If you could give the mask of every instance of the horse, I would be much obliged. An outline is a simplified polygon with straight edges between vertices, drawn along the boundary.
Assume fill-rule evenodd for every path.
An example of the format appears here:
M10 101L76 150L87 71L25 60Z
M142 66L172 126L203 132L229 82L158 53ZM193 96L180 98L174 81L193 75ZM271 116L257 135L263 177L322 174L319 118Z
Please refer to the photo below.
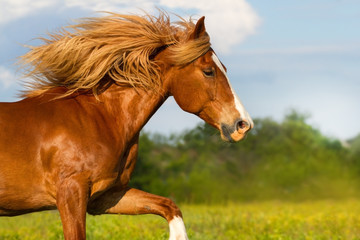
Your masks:
M83 19L43 38L39 46L32 47L20 60L26 70L25 75L33 78L22 93L22 100L0 104L0 124L1 128L0 143L0 216L14 216L39 211L58 209L60 215L65 240L86 239L86 212L92 215L109 214L124 214L129 215L154 214L165 218L169 225L169 240L188 239L181 211L171 199L155 195L129 187L130 178L136 163L140 131L151 117L167 98L173 97L182 110L196 115L220 131L222 140L233 142L242 140L254 124L229 82L226 69L210 46L210 38L206 30L203 16L196 21L183 19L172 23L168 14L162 11L158 16L144 15L125 15L110 13L104 16Z

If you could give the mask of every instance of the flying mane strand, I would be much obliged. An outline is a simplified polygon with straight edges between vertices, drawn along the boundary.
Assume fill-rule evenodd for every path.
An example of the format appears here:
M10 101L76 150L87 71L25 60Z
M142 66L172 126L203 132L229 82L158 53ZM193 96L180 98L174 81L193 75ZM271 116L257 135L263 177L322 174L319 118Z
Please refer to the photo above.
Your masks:
M161 78L158 66L151 56L160 48L168 47L169 51L168 61L175 65L183 65L191 62L207 52L210 47L210 38L206 35L189 41L189 37L195 26L191 20L187 21L183 19L176 23L171 23L169 15L161 11L158 17L149 15L141 16L110 13L106 16L80 19L77 24L64 27L57 33L48 34L48 38L40 38L43 42L41 46L30 47L30 51L21 58L21 62L27 70L25 76L33 79L28 85L28 89L23 93L23 97L30 97L37 96L55 87L66 87L67 91L56 98L66 97L78 91L91 91L95 96L107 86L111 85L111 82L128 87L140 88L158 91L161 86Z

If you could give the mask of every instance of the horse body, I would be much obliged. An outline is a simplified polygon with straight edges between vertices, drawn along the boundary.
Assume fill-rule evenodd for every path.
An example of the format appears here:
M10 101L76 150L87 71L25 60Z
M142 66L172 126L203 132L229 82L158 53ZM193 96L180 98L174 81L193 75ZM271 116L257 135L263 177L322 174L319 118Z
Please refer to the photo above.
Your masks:
M2 166L0 186L0 215L17 215L25 212L56 208L57 187L62 180L79 173L86 175L90 188L90 198L107 189L116 183L122 186L127 186L136 157L128 161L129 150L133 145L137 145L139 132L142 127L165 99L160 96L155 101L153 96L139 95L134 89L114 90L115 86L108 91L114 93L101 95L101 102L88 95L80 95L59 100L50 100L56 92L52 91L47 93L40 97L29 98L15 103L0 103L0 125L3 129L0 140L0 160Z
M59 210L63 226L65 239L85 239L85 230L86 212L93 214L156 214L162 216L169 222L170 232L170 239L188 239L180 210L170 199L127 187L135 165L138 147L139 132L154 113L169 96L173 96L180 107L185 111L195 114L219 130L223 139L229 141L240 141L252 127L253 123L235 95L227 79L225 69L210 48L189 63L176 65L168 57L174 53L170 46L158 50L152 58L158 68L161 81L160 88L152 90L127 86L112 81L97 95L77 89L68 93L69 87L52 87L36 95L14 103L0 103L0 126L2 130L0 140L0 215L11 216L42 210L55 209ZM206 35L203 18L198 21L186 41L191 41ZM106 75L103 80L110 77Z

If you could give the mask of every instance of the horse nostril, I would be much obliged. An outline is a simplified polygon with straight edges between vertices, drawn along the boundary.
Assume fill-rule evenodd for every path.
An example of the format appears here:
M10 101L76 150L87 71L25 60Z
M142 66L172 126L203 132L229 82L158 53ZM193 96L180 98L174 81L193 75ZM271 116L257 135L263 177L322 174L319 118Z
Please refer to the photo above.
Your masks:
M237 131L244 130L245 130L249 129L250 125L247 121L241 120L237 122L236 127Z

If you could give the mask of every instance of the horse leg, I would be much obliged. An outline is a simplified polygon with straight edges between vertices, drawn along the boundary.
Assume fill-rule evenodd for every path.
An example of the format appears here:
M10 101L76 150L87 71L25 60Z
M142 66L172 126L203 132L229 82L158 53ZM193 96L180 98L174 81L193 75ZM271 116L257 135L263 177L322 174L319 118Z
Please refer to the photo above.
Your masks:
M88 212L93 215L104 214L124 214L128 215L149 214L154 214L159 215L166 219L169 222L170 236L169 240L188 240L181 212L174 202L168 198L155 195L139 190L131 188L121 189L112 188L97 199L89 203L88 208Z
M86 224L86 207L88 199L89 186L85 178L81 176L77 175L78 176L73 176L62 181L59 185L56 202L59 213L61 218L65 240L86 240L86 229L85 231Z

